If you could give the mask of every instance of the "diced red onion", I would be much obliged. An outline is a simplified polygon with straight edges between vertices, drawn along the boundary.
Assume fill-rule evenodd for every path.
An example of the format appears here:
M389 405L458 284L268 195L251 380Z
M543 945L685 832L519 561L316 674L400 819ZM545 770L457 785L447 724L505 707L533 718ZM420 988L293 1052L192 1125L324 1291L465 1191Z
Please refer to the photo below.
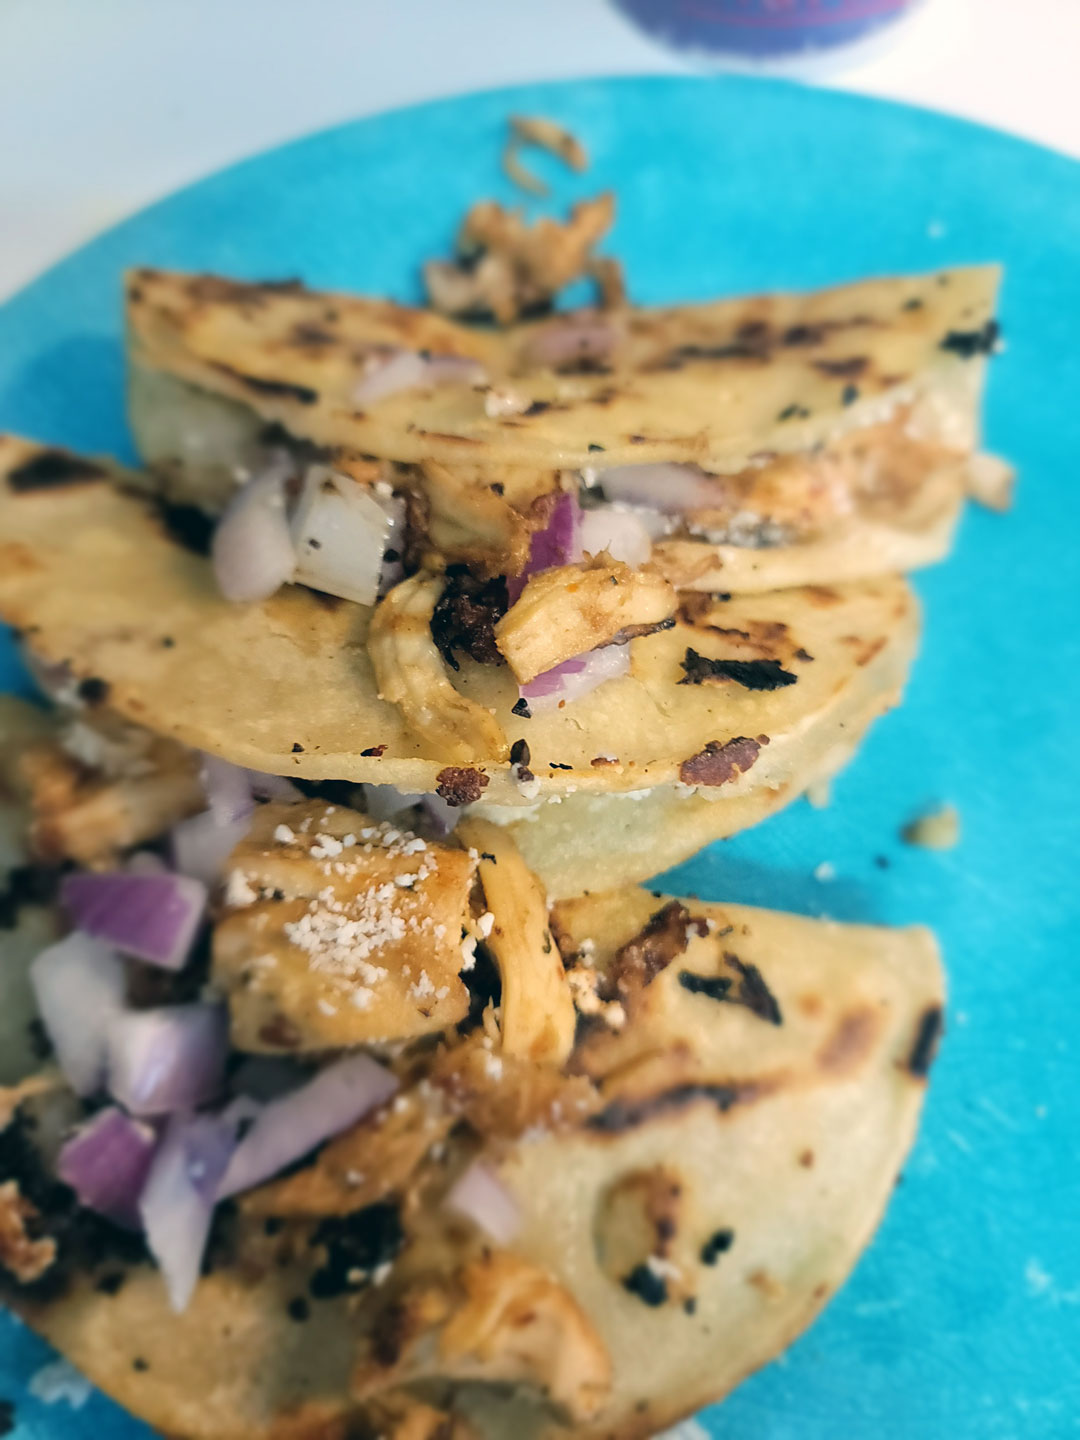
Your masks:
M435 834L445 837L453 831L460 818L460 810L451 806L439 795L426 793L421 797L420 804Z
M207 810L178 822L170 832L173 865L180 874L198 880L210 888L220 880L227 860L235 847L245 838L251 823L250 815L226 824L219 821L212 811Z
M412 351L398 350L370 356L364 374L353 390L352 399L355 404L362 407L374 404L391 395L410 389L429 388L449 383L473 386L483 384L486 379L486 372L480 363L468 357L447 354L427 355Z
M581 558L580 530L582 512L576 493L561 492L556 499L545 527L532 533L530 540L530 554L522 575L508 578L507 583L509 599L512 605L519 598L529 577L547 569L572 563Z
M609 360L621 336L619 330L609 318L591 312L582 312L561 317L545 324L532 335L526 348L526 360L535 365L557 368L583 363L603 364Z
M197 1283L216 1201L216 1191L235 1148L240 1116L174 1116L167 1127L139 1201L139 1212L149 1248L162 1272L172 1309L179 1314L187 1307Z
M108 1035L108 1090L134 1116L154 1116L194 1109L215 1099L222 1090L228 1042L227 1011L220 1005L197 1003L130 1011L114 1019Z
M180 970L186 962L198 926L206 907L207 889L201 882L184 875L118 872L75 872L64 877L61 887L61 903L79 930L106 942L121 953L168 970Z
M211 554L215 575L222 594L233 602L253 602L269 598L285 583L292 580L296 566L296 556L286 514L286 482L289 472L284 465L274 462L265 472L253 478L240 487L228 505L214 533Z
M722 482L694 466L671 462L615 467L598 471L596 479L607 499L650 508L667 513L679 513L689 510L715 508L723 497Z
M292 803L302 799L302 793L286 778L238 766L219 757L205 752L201 756L200 777L210 810L223 825L249 817L253 810L255 799Z
M455 1183L446 1196L447 1205L473 1222L499 1245L509 1245L520 1231L522 1219L520 1209L515 1198L492 1169L481 1161L474 1161Z
M255 808L249 771L217 756L203 752L200 763L200 778L210 811L222 825L247 818Z
M124 1009L127 977L124 963L102 942L77 931L42 951L30 966L30 978L42 1022L51 1041L61 1070L78 1096L90 1095L98 1089L105 1078L110 1028Z
M391 1097L400 1084L393 1074L366 1054L355 1054L334 1062L297 1090L267 1104L240 1143L219 1186L218 1199L223 1199L266 1181L334 1135L344 1131Z
M621 561L636 569L649 561L652 549L650 533L639 517L628 509L609 505L602 505L583 512L579 534L581 550L594 555L606 550L615 560Z
M609 645L572 658L535 677L531 682L520 687L520 693L534 713L539 710L556 708L560 702L570 702L581 698L607 681L625 675L630 669L629 645Z
M367 486L326 466L310 466L292 521L291 532L297 561L296 580L315 589L366 605L373 605L378 595L384 554L392 528L391 519Z
M115 1106L108 1106L99 1111L70 1137L60 1150L57 1161L57 1177L75 1191L81 1204L124 1226L135 1228L139 1224L138 1201L148 1174L157 1144L157 1135L150 1125L134 1119Z

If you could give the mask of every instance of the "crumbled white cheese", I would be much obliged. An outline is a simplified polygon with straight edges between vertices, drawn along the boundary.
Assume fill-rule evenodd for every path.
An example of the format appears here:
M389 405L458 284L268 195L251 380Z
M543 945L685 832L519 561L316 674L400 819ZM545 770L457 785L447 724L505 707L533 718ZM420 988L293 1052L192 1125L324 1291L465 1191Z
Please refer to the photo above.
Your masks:
M233 870L229 875L226 883L225 898L227 905L237 908L252 905L259 899L258 891L251 885L246 875L241 870Z
M273 838L279 843L284 844L290 844L295 842L296 836L293 830L288 825L281 823L275 829Z
M488 911L479 916L476 922L476 928L478 933L481 938L486 939L491 935L494 924L495 917L492 911Z

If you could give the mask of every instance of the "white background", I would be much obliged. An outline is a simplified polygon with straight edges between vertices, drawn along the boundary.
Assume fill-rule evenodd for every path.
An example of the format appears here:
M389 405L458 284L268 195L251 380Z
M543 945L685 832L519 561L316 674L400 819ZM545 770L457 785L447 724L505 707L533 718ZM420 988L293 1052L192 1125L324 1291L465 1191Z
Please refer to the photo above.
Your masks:
M0 298L107 225L197 177L275 143L356 116L418 100L517 82L587 75L693 71L694 67L639 33L603 0L0 0ZM929 0L888 39L814 74L820 83L906 100L982 120L1080 156L1080 0Z

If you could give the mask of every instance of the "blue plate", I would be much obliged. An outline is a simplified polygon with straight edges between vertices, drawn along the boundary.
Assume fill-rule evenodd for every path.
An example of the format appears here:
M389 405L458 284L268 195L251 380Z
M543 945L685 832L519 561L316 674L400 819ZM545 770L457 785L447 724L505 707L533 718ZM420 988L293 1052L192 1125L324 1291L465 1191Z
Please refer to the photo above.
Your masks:
M651 302L832 282L861 275L998 259L1007 264L1003 321L1009 349L993 368L988 442L1020 467L1018 504L1005 518L975 510L965 520L953 560L919 577L928 635L902 710L881 721L822 813L800 804L760 829L704 852L670 877L678 890L852 919L930 923L942 939L951 977L951 1019L920 1140L881 1232L846 1289L790 1353L705 1418L709 1434L729 1440L1008 1440L1075 1435L1080 1427L1080 1069L1076 1033L1080 1002L1080 720L1080 483L1080 169L1065 158L989 131L911 109L759 80L634 79L526 88L425 105L320 134L238 166L146 211L62 263L0 310L0 426L84 448L125 454L119 272L130 263L208 269L257 279L301 274L309 283L415 298L419 260L446 251L462 211L482 194L519 202L498 169L506 113L540 113L561 119L586 141L594 166L584 178L550 172L567 199L610 185L620 201L613 250L625 259L634 298ZM0 1319L0 1395L16 1400L20 1439L118 1440L148 1433L98 1395L76 1414L26 1397L23 1385L48 1352L14 1323ZM944 855L902 847L901 823L938 800L958 806L962 844ZM18 684L13 655L0 656L0 684ZM829 883L812 878L822 860L836 867Z

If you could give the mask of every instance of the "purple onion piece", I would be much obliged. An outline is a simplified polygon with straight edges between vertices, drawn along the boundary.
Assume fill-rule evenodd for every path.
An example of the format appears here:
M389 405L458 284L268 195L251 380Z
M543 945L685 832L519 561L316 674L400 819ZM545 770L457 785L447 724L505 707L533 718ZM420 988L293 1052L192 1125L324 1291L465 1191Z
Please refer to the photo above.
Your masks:
M73 873L64 878L61 889L61 903L80 930L102 940L124 954L173 971L183 968L207 902L207 888L195 879L177 875L122 871L103 873Z
M170 836L173 866L183 875L199 881L208 887L214 887L221 879L229 856L235 848L247 835L251 822L251 816L226 824L219 821L212 811L207 810L179 822L171 829Z
M57 1171L58 1178L74 1190L81 1204L128 1228L137 1228L139 1224L138 1200L150 1169L157 1143L157 1135L152 1127L129 1116L116 1106L109 1106L99 1111L67 1140L58 1154Z
M570 702L582 698L609 680L619 678L627 674L630 667L629 645L609 645L572 658L537 676L527 684L520 687L520 693L533 711L556 707L560 701Z
M481 1160L473 1162L452 1186L446 1197L447 1206L468 1218L498 1244L509 1245L521 1229L522 1215L516 1199L495 1172Z
M207 1004L190 1004L131 1011L118 1017L110 1027L108 1050L108 1087L111 1094L135 1116L154 1116L195 1109L215 1099L221 1093L228 1045L228 1022L225 1007Z
M580 559L582 554L579 536L582 512L577 495L563 492L557 497L546 525L543 529L534 531L531 537L529 559L521 575L507 578L509 602L514 604L521 594L529 577L544 570L572 563Z
M219 1116L174 1116L167 1126L137 1206L149 1247L162 1272L173 1311L180 1313L187 1307L197 1283L216 1200L216 1192L235 1147L242 1116L226 1114Z
M400 1086L396 1076L365 1054L356 1054L334 1062L294 1092L267 1103L236 1150L217 1192L220 1200L263 1183L331 1137L342 1132L390 1098Z
M110 1028L124 1010L127 976L123 962L102 942L78 931L40 952L30 967L30 978L42 1022L53 1045L60 1068L76 1093L85 1097L97 1091L105 1077Z
M222 825L241 821L252 813L254 806L250 772L245 768L235 765L219 757L204 752L201 757L200 768L200 778L207 800L208 809Z

